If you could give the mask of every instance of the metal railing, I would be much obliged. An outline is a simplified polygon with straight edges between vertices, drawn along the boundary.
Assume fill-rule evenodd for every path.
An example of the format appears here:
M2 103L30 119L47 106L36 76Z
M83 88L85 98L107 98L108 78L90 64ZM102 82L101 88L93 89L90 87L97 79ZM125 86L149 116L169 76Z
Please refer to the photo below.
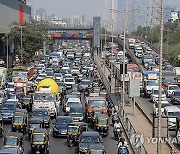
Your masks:
M124 110L123 110L121 114L120 114L121 116L119 118L123 127L125 134L129 142L131 147L135 154L148 154L148 153L145 148L139 135L139 133L137 133L130 121L127 115ZM99 64L95 59L94 61L97 66L97 69L100 76L102 80L102 81L106 87L107 89L108 96L110 101L114 104L113 101L110 96L111 90L111 86L106 77L105 78L105 74L103 73L101 64ZM112 68L113 72L114 73L114 72L118 73L117 68L116 66L112 64L112 65L110 64L113 69ZM117 74L116 75L114 74L114 76L117 77Z

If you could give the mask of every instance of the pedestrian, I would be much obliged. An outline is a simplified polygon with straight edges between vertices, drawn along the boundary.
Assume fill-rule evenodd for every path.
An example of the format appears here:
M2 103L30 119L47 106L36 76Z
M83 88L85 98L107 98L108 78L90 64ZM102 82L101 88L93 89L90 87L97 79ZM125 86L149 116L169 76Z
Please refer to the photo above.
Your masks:
M108 79L110 83L111 81L111 75L112 74L108 75Z

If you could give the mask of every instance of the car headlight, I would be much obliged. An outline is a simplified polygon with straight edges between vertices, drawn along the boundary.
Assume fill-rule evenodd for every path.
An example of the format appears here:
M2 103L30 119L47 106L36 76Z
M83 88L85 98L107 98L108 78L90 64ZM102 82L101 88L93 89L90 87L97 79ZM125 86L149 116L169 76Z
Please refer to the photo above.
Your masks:
M96 128L99 129L99 127Z
M44 145L42 145L42 148L44 148Z
M54 127L53 131L59 132L58 131L58 129Z
M86 149L81 147L79 147L79 151L84 152L86 152Z
M34 143L32 146L33 147L35 147Z

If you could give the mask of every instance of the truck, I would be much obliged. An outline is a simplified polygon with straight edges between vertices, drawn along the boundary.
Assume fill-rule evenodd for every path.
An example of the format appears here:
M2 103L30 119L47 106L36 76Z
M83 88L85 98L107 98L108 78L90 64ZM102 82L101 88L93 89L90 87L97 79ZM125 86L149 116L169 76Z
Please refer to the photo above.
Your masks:
M56 82L56 81L51 78L45 78L38 83L35 94L34 95L34 100L32 108L32 110L38 109L42 109L43 108L48 110L50 117L55 118L56 118L57 115L59 110L59 101L58 96L59 88Z
M135 43L136 43L136 39L132 38L129 38L128 42L129 48L130 49L134 49Z
M16 94L19 100L20 99L22 99L25 95L26 97L27 91L27 82L23 80L20 78L18 80L14 82L15 95Z
M17 67L16 65L13 69L13 71L12 75L14 79L13 78L14 82L19 78L19 77L24 80L29 80L29 81L33 79L34 77L34 69L35 71L34 66L27 66L29 67L19 65Z
M5 86L7 74L7 68L3 67L0 67L0 87L1 89Z
M176 81L179 86L180 86L180 67L175 67L174 70L175 68L176 77Z
M150 96L152 93L152 89L156 87L158 87L158 80L159 72L153 71L145 71L142 73L143 77L143 88L144 96L146 97L150 97Z

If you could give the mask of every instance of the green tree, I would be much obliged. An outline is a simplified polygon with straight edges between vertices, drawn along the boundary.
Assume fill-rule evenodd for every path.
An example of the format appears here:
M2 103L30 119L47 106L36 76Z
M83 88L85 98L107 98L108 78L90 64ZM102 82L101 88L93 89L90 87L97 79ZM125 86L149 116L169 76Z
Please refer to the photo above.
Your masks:
M29 23L25 23L22 27L22 46L23 50L22 55L23 53L23 59L26 60L27 60L33 57L34 53L38 50L43 48L43 43L44 41L49 42L50 40L48 37L47 28L45 24L35 22L31 22ZM20 57L21 53L20 47L21 41L21 28L18 23L13 23L11 27L12 27L10 32L7 34L9 39L9 40L13 40L18 47L19 45L19 49L16 50L16 54Z

